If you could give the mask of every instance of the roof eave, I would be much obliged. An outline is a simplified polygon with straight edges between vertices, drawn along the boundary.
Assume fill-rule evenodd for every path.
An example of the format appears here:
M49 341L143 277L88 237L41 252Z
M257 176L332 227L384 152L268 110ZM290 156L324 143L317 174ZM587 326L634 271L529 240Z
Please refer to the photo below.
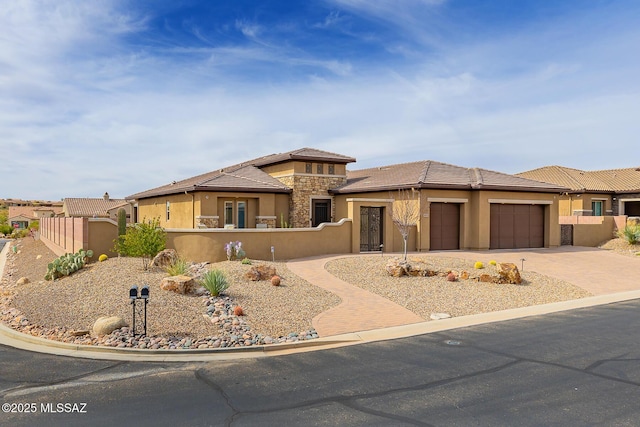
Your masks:
M169 189L148 194L140 193L132 195L126 197L126 200L130 200L132 201L170 195L186 193L192 193L197 191L206 192L227 192L250 193L281 193L288 194L292 192L292 189L280 188L269 189L263 188L249 188L227 187L215 187L215 188L203 186L191 186L191 187L179 189Z

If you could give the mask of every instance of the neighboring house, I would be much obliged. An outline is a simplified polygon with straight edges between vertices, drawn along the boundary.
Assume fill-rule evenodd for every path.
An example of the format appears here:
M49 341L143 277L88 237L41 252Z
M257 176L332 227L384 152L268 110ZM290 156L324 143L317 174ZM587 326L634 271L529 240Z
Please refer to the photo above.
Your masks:
M560 245L560 227L558 223L559 195L569 189L565 187L483 169L472 169L430 161L424 161L353 171L346 171L346 165L355 162L355 158L310 148L304 148L285 153L270 155L138 193L127 197L134 204L134 219L159 218L162 227L170 229L311 227L349 217L353 223L353 245L363 251L381 250L384 243L393 241L397 233L390 216L394 203L398 203L398 189L416 190L421 216L412 236L411 247L420 250L552 247Z
M9 206L8 217L8 222L11 227L19 229L24 229L29 228L31 223L39 220L44 217L53 217L59 215L61 212L61 207L47 207L25 206Z
M127 220L130 220L132 209L131 205L124 199L111 199L107 192L102 198L65 198L63 201L63 211L65 217L109 218L117 222L117 213L119 209L124 209L127 214Z
M586 171L559 166L547 166L517 174L522 177L555 184L566 187L570 190L562 194L560 201L560 216L598 216L615 215L640 216L640 168L632 168L590 171Z

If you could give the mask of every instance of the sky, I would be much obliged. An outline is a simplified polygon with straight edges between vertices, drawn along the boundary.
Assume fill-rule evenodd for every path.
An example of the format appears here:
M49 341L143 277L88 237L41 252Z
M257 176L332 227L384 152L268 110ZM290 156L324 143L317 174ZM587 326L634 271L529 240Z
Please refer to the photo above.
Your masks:
M485 0L256 0L252 1L110 0L0 0L0 198L59 200L65 197L124 197L165 184L269 154L310 147L357 158L350 170L422 160L515 173L549 165L558 165L587 170L640 167L640 2L633 0Z

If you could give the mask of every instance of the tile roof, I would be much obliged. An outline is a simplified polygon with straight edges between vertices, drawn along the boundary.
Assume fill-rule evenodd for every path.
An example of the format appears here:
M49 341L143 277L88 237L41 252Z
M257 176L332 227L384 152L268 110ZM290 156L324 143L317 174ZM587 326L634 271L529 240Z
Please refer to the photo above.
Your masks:
M401 188L482 189L521 191L556 192L566 191L566 188L558 185L546 183L479 168L468 168L427 160L347 172L347 184L332 191L338 194L394 190Z
M156 188L131 195L127 197L128 200L135 199L140 199L164 195L180 193L187 191L238 191L288 193L292 190L279 181L256 167L252 165L236 165L215 171L178 181Z
M103 217L108 216L108 211L118 207L125 206L129 203L123 199L86 198L65 198L64 201L67 215L73 217Z
M548 166L516 174L522 177L562 185L575 192L606 192L611 193L640 192L640 168L611 169L609 170L585 171L561 166Z
M289 193L291 189L259 168L289 161L304 161L327 162L339 164L345 164L355 162L354 158L330 152L309 148L302 148L288 152L269 155L246 161L241 163L165 185L128 196L127 200L138 199L180 193L187 191L228 191L251 192L266 192Z
M283 153L269 155L245 162L242 164L250 164L259 167L295 160L302 161L331 162L331 163L344 164L355 162L355 158L312 148L307 148L303 148Z
M33 220L38 219L34 213L34 206L9 206L8 217L9 220L13 218L19 217L23 217L33 219Z

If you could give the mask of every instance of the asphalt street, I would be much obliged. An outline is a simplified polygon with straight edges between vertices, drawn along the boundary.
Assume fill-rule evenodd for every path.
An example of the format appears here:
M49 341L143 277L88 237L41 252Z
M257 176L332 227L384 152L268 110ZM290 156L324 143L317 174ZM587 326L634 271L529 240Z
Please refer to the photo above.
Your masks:
M221 362L195 363L138 363L101 361L51 356L0 347L0 400L3 404L0 425L23 426L115 426L208 426L303 426L315 425L366 426L636 426L640 424L640 300L508 321L395 340L292 355Z

